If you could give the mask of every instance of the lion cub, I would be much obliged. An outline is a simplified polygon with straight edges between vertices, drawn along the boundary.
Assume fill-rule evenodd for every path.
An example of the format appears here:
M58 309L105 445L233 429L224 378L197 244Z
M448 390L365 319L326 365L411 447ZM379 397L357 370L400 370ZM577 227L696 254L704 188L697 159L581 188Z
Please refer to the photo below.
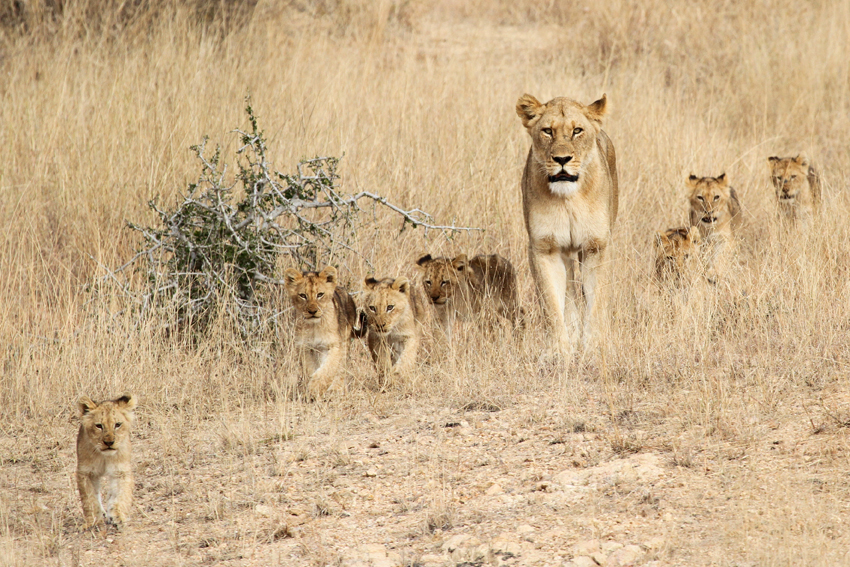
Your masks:
M378 372L382 388L397 380L399 376L408 373L415 363L422 337L422 327L427 316L422 302L412 288L406 277L377 279L370 277L364 281L367 289L364 299L364 311L368 325L367 343Z
M701 237L703 257L710 281L714 282L726 272L735 253L736 245L735 233L740 225L742 216L740 204L736 192L730 185L725 173L717 177L698 177L692 174L688 180L690 211L689 217L690 225L698 228Z
M655 267L655 275L658 282L679 286L688 285L702 272L702 263L700 257L700 250L701 236L696 226L669 229L658 232L655 241L656 254Z
M84 513L85 529L104 521L110 525L119 526L126 521L132 501L133 482L131 440L131 426L137 401L133 395L124 395L114 400L96 403L88 397L82 397L78 403L81 420L77 441L77 483Z
M465 318L478 314L486 307L495 307L496 312L510 321L515 327L523 325L522 314L518 299L517 280L514 268L508 260L498 254L486 255L478 255L469 260L464 253L452 259L443 257L433 258L429 254L417 259L417 264L425 270L422 279L426 292L435 308L438 322L450 340L456 315Z
M782 158L774 156L768 158L771 169L771 178L775 190L779 212L782 218L793 223L800 221L808 221L815 210L819 205L821 200L821 184L819 176L816 171L802 155L794 157Z
M305 376L307 393L311 399L318 399L330 388L336 376L341 362L346 358L350 338L360 336L360 329L355 328L357 313L353 299L343 287L337 285L337 270L329 265L320 272L300 272L294 269L287 269L284 274L285 286L296 312L295 337L303 372Z

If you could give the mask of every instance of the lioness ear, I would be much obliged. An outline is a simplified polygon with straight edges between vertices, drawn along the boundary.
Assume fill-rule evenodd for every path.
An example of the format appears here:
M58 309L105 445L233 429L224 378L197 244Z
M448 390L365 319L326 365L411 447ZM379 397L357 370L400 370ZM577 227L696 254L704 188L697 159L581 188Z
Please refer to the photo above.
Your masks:
M423 256L416 261L416 265L423 266L432 260L432 256L429 254L425 254L427 255Z
M284 280L287 285L294 283L300 280L303 276L301 272L294 269L290 268L284 271Z
M405 294L408 292L409 284L409 280L405 277L398 277L393 283L391 288Z
M527 129L533 126L537 119L541 116L543 110L543 106L534 96L525 93L523 96L519 98L515 108L518 115Z
M467 268L468 263L467 254L461 254L457 256L452 260L452 265L456 271L462 271Z
M95 410L98 406L89 396L84 396L79 399L78 404L78 408L80 411L80 417Z
M586 114L588 118L597 122L601 123L602 119L607 111L607 97L604 93L603 97L586 107Z
M132 411L137 405L137 400L135 396L131 394L125 394L113 401L118 405L121 406L130 411Z
M327 266L320 272L319 277L329 283L336 283L338 274L336 268L332 266Z
M367 288L372 289L376 287L380 282L380 281L370 276L365 279L364 282L367 287Z

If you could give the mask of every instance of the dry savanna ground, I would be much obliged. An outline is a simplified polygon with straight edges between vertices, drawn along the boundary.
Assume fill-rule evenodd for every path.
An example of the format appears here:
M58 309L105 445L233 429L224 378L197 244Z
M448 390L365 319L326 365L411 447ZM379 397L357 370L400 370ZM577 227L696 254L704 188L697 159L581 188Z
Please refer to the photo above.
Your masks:
M203 3L154 2L156 14L119 2L0 2L0 429L0 565L585 565L848 565L850 544L850 334L850 192L850 5L845 1L584 1L263 0L230 19L199 9ZM408 385L382 394L362 343L354 342L345 372L348 391L322 403L305 403L290 395L295 374L287 332L245 343L225 325L193 345L155 331L158 321L135 322L118 293L91 297L85 285L131 257L138 243L124 221L155 222L145 202L173 203L199 172L189 147L207 134L232 157L249 92L277 168L286 172L303 156L344 155L341 172L345 190L374 190L405 206L424 208L438 221L487 228L449 241L439 233L405 230L388 213L365 227L355 245L380 275L416 274L412 261L421 253L498 252L515 262L532 325L521 335L499 327L485 340L468 324L450 347L433 341ZM545 100L562 94L588 103L606 92L613 107L604 125L618 151L621 201L609 262L607 326L595 351L561 366L540 358L542 335L528 269L518 183L530 141L513 109L525 91ZM653 232L686 223L685 178L727 172L745 208L738 267L728 284L686 303L652 285ZM85 393L99 400L127 391L141 398L134 433L136 500L129 525L122 532L81 532L82 514L74 484L75 400ZM824 206L810 233L784 234L776 224L766 158L807 154L824 177ZM353 258L341 268L343 278L355 292L368 271L365 260Z

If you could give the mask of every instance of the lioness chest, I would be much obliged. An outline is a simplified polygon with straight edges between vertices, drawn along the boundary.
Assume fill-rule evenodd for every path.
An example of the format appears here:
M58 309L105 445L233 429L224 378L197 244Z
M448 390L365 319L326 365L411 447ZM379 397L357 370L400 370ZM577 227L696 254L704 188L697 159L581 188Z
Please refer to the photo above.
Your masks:
M555 248L568 252L572 252L584 249L597 249L606 246L609 233L609 218L605 203L600 200L590 200L581 192L565 197L543 194L534 202L528 203L528 232L534 246L545 248Z

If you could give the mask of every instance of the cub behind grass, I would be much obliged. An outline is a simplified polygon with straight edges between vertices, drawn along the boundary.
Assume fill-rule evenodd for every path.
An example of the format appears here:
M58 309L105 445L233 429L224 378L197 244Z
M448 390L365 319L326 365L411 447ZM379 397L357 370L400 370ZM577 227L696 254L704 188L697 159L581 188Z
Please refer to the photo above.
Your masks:
M820 205L821 199L821 183L819 175L804 156L782 158L774 156L768 158L771 171L771 179L776 195L778 210L781 218L793 223L800 222L808 222L812 215Z
M334 383L340 364L346 357L350 338L361 336L362 327L356 328L357 313L355 303L347 291L337 284L338 274L334 267L328 266L320 272L300 272L294 269L287 269L284 274L285 286L295 309L295 337L307 394L310 399L321 398Z
M689 217L690 225L698 228L702 242L702 253L709 281L716 283L717 279L724 276L730 267L737 248L736 233L741 223L742 218L740 202L725 173L717 177L698 177L691 174L688 179L690 210Z
M658 282L679 287L684 287L692 283L702 274L703 266L700 255L701 236L696 226L667 229L669 230L657 232L655 242L656 253L655 266L655 277Z
M137 401L133 395L124 395L114 400L96 403L85 395L78 402L81 420L77 441L77 464L76 479L84 513L85 529L103 522L118 527L126 522L132 502L133 481L131 439L131 426Z
M469 260L465 254L461 254L452 259L443 257L433 258L428 254L418 259L416 264L425 269L422 278L425 291L434 307L440 325L450 340L456 316L466 318L480 314L488 307L492 307L501 316L509 320L516 327L523 327L523 313L519 305L516 273L511 263L499 254L485 255L478 255Z
M370 277L365 279L366 291L364 299L364 312L368 324L367 343L379 375L380 385L382 389L395 384L403 375L407 374L413 369L422 339L422 325L427 321L427 314L424 303L405 277L377 279Z

